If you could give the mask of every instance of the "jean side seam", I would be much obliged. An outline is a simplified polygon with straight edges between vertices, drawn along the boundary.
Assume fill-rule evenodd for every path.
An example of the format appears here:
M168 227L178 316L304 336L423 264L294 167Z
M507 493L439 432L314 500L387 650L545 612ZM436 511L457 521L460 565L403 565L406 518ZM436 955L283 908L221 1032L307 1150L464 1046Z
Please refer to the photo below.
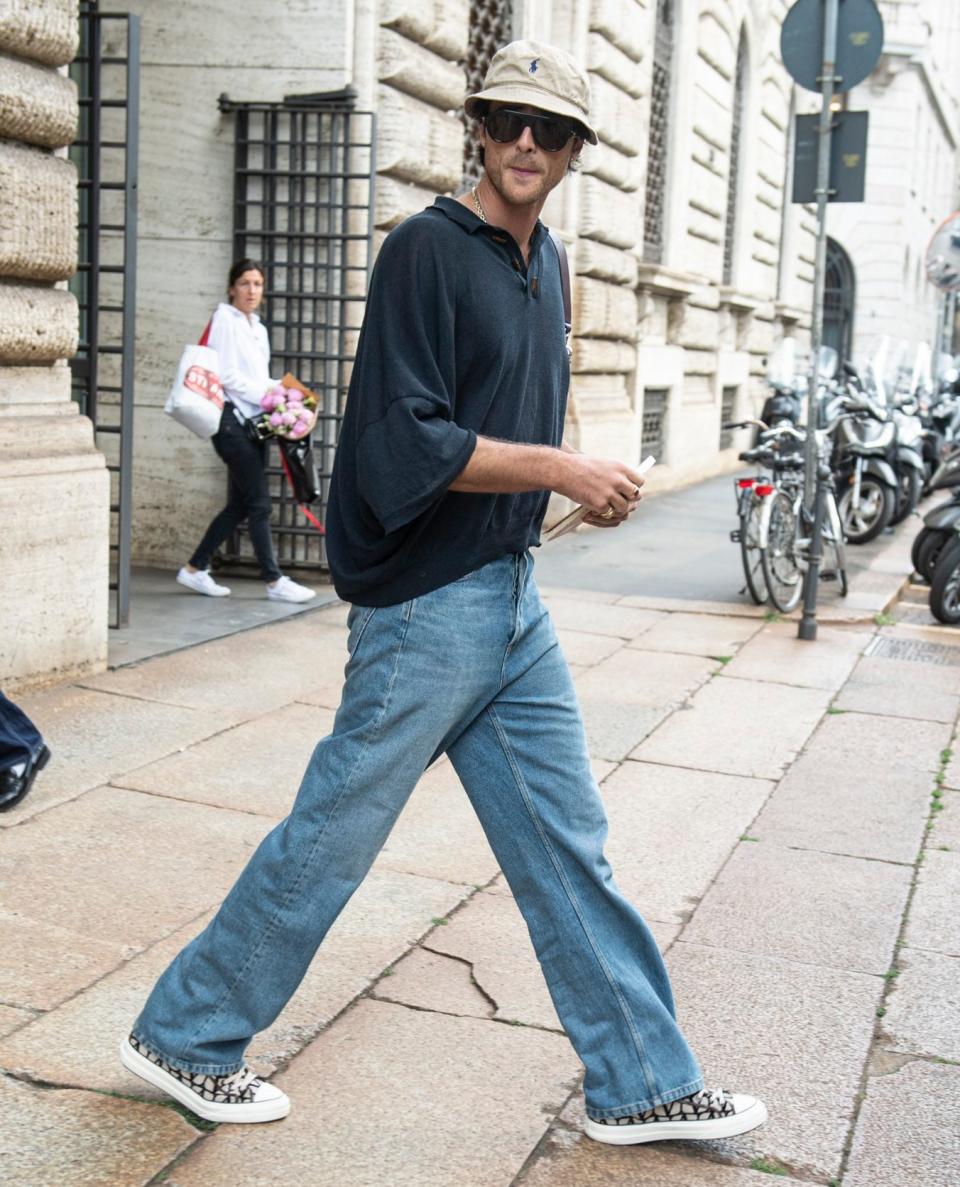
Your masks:
M265 927L259 942L210 1014L188 1040L187 1046L196 1043L203 1031L219 1018L231 996L263 949L278 929L280 918L301 886L321 844L325 838L340 805L353 784L357 772L362 765L369 751L370 743L369 738L365 743L330 810L326 823L316 838L294 881ZM406 638L409 619L401 618L402 628L396 651L394 667L387 685L383 706L371 732L376 733L380 728L389 708L395 685L400 661Z
M597 941L588 925L576 896L563 871L532 803L526 785L512 751L506 733L494 708L490 706L489 711L503 750L526 808L556 874L579 921L591 950L601 969L619 1006L629 1033L633 1040L640 1065L648 1087L651 1092L654 1080L642 1039L634 1024L622 994L601 952Z

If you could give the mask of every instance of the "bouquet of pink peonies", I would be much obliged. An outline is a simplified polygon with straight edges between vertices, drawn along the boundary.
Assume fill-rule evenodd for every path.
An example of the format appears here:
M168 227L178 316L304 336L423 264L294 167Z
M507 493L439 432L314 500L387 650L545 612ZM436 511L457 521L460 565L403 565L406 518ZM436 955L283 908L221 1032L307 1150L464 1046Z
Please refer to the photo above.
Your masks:
M273 435L290 440L299 440L309 435L316 425L317 417L318 397L288 373L280 382L269 389L261 399L260 405L264 413L263 420Z

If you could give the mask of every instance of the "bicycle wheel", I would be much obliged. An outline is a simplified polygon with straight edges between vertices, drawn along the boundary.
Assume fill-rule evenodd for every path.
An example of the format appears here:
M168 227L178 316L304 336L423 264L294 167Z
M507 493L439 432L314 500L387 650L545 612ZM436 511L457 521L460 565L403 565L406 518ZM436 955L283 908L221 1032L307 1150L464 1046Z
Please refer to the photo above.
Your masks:
M763 571L770 601L779 612L788 613L795 608L801 597L803 576L798 546L798 503L783 491L777 491L765 500L766 529L760 540L765 544L761 552Z
M849 591L849 585L846 566L845 544L841 519L833 490L828 490L826 497L826 512L823 527L823 549L824 567L834 572L837 580L840 596L845 598ZM827 563L828 557L834 561L832 565Z
M741 502L740 523L740 550L747 591L755 604L762 605L767 601L767 589L762 566L762 551L760 542L762 502L761 504L750 490Z
M950 625L960 624L960 536L955 536L941 551L934 571L929 601L931 611L940 622Z

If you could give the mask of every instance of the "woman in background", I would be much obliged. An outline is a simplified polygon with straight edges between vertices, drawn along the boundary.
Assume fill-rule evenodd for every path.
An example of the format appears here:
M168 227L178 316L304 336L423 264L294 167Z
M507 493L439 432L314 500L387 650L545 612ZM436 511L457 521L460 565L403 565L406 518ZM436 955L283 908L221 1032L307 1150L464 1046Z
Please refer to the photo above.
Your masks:
M229 494L227 506L212 520L189 562L178 571L177 582L194 592L217 597L229 595L230 588L216 583L209 573L209 564L216 550L245 519L269 599L300 603L314 598L315 592L280 573L272 542L270 528L271 502L265 464L266 442L253 440L244 421L261 413L260 399L274 382L269 373L270 350L267 332L256 312L264 296L264 275L260 266L250 259L241 259L232 265L228 279L228 303L219 303L211 321L208 345L217 352L220 380L226 398L218 431L211 438L214 448L229 470Z

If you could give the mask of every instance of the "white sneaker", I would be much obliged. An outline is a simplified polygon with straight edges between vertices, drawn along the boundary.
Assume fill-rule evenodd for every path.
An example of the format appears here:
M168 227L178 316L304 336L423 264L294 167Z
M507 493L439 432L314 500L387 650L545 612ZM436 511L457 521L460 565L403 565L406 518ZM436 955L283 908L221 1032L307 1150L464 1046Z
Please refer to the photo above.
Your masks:
M183 566L178 573L176 579L178 583L195 592L214 597L221 597L229 595L231 591L228 587L217 584L206 570L199 570L192 572Z
M209 1121L235 1123L254 1123L281 1119L290 1112L290 1099L277 1087L261 1079L246 1065L234 1074L221 1076L193 1074L174 1067L146 1047L132 1035L122 1042L120 1049L121 1063L131 1072L164 1092L199 1116Z
M762 1102L750 1096L719 1091L703 1090L683 1098L634 1115L597 1121L587 1118L584 1128L586 1135L599 1142L617 1145L635 1144L668 1139L694 1139L705 1140L732 1137L749 1131L766 1122L767 1112Z
M309 601L317 595L315 591L297 583L285 576L281 576L275 583L266 585L266 595L268 599L297 603Z

